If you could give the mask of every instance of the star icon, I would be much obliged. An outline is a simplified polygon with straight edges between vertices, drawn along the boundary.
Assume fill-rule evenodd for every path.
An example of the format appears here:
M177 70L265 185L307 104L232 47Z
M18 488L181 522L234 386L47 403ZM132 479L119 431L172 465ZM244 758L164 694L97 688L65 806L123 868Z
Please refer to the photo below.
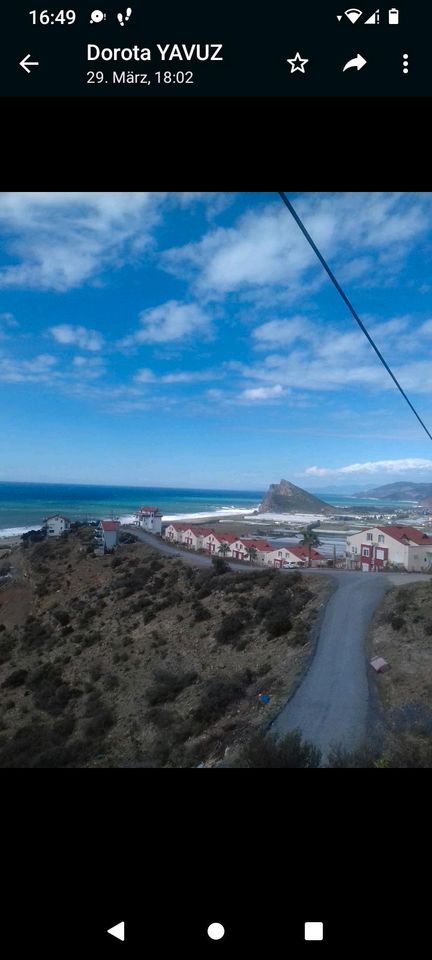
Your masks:
M298 51L293 59L287 59L287 61L291 66L291 74L298 71L305 73L305 65L310 61L307 59L301 58L300 54Z

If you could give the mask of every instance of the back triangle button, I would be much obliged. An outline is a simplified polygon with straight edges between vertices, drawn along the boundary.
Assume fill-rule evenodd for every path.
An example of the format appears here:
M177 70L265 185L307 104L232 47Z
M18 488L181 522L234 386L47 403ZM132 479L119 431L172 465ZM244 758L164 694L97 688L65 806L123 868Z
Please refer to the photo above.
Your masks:
M122 941L126 940L125 939L125 922L121 922L116 925L108 929L107 932L111 935Z

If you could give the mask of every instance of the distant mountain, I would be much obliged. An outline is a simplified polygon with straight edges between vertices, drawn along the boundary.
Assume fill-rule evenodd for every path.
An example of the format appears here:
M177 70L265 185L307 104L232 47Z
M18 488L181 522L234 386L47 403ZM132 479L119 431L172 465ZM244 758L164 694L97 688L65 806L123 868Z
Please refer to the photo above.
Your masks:
M361 498L395 499L406 500L410 499L419 501L432 496L432 483L418 483L417 482L398 482L380 486L355 494Z
M299 487L287 481L282 479L279 484L271 484L268 491L259 507L259 513L269 512L274 513L320 513L324 515L331 515L335 512L336 508L328 504Z

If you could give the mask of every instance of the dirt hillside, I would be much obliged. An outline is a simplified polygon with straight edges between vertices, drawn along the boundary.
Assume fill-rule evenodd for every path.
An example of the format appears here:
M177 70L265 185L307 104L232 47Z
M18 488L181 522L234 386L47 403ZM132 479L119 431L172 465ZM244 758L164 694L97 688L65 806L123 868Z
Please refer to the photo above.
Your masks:
M327 590L327 580L309 575L306 582L298 572L284 576L275 570L217 574L214 569L195 570L178 559L162 557L156 550L141 543L120 546L114 556L95 557L91 545L92 530L84 527L65 538L14 549L10 557L12 575L0 582L0 679L2 691L0 718L0 766L190 766L217 762L254 727L268 721L288 697L309 651L309 631ZM269 693L271 702L264 707L258 694Z

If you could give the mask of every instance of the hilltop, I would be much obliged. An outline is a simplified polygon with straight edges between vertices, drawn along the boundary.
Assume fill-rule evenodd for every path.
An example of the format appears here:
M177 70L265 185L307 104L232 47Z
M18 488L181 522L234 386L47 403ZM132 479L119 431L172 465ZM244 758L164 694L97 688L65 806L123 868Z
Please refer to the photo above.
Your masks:
M16 547L8 559L12 575L0 585L0 684L3 694L0 715L0 767L194 766L223 760L225 750L240 742L281 708L300 674L310 650L309 631L328 588L324 578L294 574L284 575L274 569L218 573L214 566L197 569L178 558L164 556L143 543L121 544L113 556L95 557L92 546L93 529L84 526L64 538ZM264 708L257 697L262 690L271 693L271 703Z
M259 513L320 513L327 516L334 514L336 508L328 504L299 487L283 479L277 484L271 484L268 491L259 507Z
M420 483L401 481L372 488L355 495L362 498L397 499L410 499L418 501L422 501L423 499L432 497L432 483Z

